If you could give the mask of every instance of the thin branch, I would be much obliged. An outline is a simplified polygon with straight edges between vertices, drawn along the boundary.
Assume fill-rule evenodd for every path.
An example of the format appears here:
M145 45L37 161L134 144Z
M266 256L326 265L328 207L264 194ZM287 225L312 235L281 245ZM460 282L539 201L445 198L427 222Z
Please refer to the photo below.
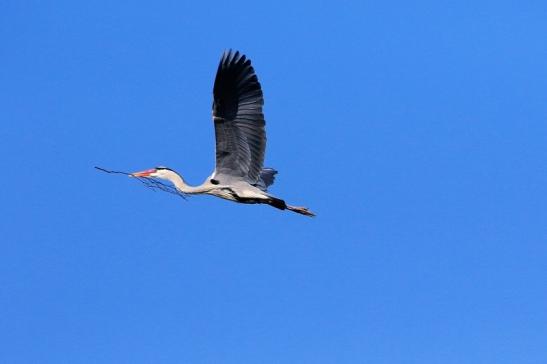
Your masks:
M186 200L188 196L174 186L165 184L158 180L153 178L134 177L131 173L120 171L107 170L107 169L95 166L94 168L103 172L111 174L120 174L130 176L142 183L148 188L155 192L157 190L163 191L169 193L176 195Z

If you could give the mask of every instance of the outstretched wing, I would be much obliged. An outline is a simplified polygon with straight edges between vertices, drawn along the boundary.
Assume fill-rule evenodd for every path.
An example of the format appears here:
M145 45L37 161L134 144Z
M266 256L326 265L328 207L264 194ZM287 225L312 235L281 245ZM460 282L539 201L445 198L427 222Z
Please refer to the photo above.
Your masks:
M249 59L238 52L232 52L231 50L224 53L219 64L214 85L213 118L215 127L216 143L216 166L213 178L222 180L222 176L241 179L253 185L258 181L263 164L266 144L265 123L262 109L263 103L263 95L260 84Z

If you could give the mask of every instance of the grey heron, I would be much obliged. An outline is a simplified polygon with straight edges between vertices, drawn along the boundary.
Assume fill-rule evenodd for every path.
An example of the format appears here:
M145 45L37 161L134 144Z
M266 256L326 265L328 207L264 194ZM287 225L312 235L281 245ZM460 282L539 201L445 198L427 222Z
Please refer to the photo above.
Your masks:
M267 189L274 181L276 170L263 167L266 143L265 122L262 108L264 103L262 89L250 60L238 51L228 50L222 55L214 82L212 111L216 140L216 164L214 172L199 186L189 186L180 174L167 167L158 167L130 174L134 177L163 179L171 182L177 190L185 194L208 194L239 203L256 204L268 204L278 209L291 211L308 216L316 216L305 207L287 205L285 201L270 194Z

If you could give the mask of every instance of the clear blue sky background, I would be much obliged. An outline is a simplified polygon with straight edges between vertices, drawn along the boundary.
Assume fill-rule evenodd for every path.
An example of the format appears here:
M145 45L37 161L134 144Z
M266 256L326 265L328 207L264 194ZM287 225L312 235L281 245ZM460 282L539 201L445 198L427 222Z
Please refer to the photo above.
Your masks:
M5 1L0 5L0 150L2 169L0 240L0 363L547 363L547 145L547 3L543 1L414 2L402 1L251 1L211 2L189 1ZM195 197L187 202L165 193L154 193L126 177L99 173L93 166L132 171L164 164L180 171L190 183L200 183L213 169L214 136L210 113L212 84L220 55L225 48L240 49L252 59L264 89L268 137L267 164L281 171L272 192L292 203L307 205L319 215L313 219L263 206L240 205L209 197Z

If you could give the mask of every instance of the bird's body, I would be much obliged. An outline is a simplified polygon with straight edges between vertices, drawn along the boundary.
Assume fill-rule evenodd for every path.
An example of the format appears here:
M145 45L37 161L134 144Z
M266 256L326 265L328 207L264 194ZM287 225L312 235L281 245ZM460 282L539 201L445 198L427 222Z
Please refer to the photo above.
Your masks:
M178 173L166 167L159 167L131 174L136 177L157 178L168 180L181 192L187 194L208 194L232 201L253 204L268 204L282 210L287 209L308 216L315 216L306 208L287 205L284 201L269 194L267 189L274 181L276 171L270 168L263 168L266 143L265 122L262 110L263 98L261 87L250 61L238 52L227 51L223 54L216 75L213 91L213 116L216 140L216 166L212 175L200 186L189 186Z

